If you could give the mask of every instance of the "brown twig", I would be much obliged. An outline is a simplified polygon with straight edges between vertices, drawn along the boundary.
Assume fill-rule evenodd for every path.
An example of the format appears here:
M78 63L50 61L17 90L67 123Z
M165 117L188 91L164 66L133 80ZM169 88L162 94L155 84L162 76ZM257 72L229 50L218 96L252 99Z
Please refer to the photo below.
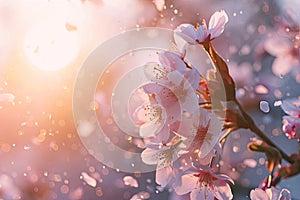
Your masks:
M230 74L229 73L228 67L226 63L218 54L214 49L210 41L210 36L202 43L201 43L203 47L208 54L212 62L220 77L218 78L222 80L224 86L226 97L224 100L227 102L231 102L235 103L238 109L236 113L238 115L237 118L237 124L238 128L247 128L249 129L259 137L266 143L271 146L277 149L285 160L292 164L295 161L292 159L284 152L271 140L257 127L253 120L244 110L239 103L236 98L235 88L235 84Z

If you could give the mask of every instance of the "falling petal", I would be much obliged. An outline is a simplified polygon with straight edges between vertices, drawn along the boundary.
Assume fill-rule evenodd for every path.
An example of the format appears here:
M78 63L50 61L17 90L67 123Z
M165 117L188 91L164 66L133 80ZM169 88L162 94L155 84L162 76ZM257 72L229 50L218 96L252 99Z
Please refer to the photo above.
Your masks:
M140 200L149 199L150 197L150 193L142 191L143 192L140 192L134 195L129 199L131 200Z
M86 172L82 172L81 174L83 179L86 183L92 187L96 187L97 183L97 182L93 177L89 176Z
M125 185L133 187L138 188L139 185L136 179L131 176L125 176L123 179L123 181Z

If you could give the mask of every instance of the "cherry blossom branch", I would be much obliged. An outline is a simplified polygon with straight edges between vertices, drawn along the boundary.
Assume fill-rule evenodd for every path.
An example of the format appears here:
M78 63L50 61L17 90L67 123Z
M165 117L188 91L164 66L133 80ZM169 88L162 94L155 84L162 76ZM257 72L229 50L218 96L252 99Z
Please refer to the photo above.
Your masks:
M237 114L236 119L235 125L238 126L234 128L245 128L249 129L258 136L266 143L272 147L276 148L280 153L284 159L290 163L294 163L294 160L292 159L284 152L271 140L258 128L253 120L245 111L240 104L236 98L235 91L235 84L232 78L229 73L228 67L224 60L222 59L214 49L210 41L210 36L207 37L207 38L202 44L203 47L208 54L215 68L218 72L219 75L222 80L226 94L226 98L225 101L228 102L232 102L236 105L235 114ZM227 116L227 109L226 111L226 118Z

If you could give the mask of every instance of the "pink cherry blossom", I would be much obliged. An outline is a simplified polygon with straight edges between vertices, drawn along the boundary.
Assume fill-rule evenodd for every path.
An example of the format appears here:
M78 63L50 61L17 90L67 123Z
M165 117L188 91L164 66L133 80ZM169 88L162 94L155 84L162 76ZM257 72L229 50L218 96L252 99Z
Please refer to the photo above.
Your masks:
M164 187L165 186L173 180L175 176L175 172L173 166L173 162L177 160L180 156L181 155L185 153L184 149L185 147L179 137L175 136L169 143L165 144L148 144L146 149L142 152L141 157L144 163L151 165L157 165L156 172L156 183Z
M180 55L176 53L170 52L163 52L158 55L159 57L160 63L149 63L145 65L144 70L146 77L151 81L160 85L162 85L169 89L173 92L180 103L181 103L182 109L187 111L191 113L195 111L198 107L196 102L197 101L194 91L198 86L200 81L200 76L199 72L195 69L187 69L186 64Z
M211 17L209 21L209 24L208 29L205 20L202 21L202 24L197 27L192 26L194 25L188 24L183 24L176 28L174 38L175 36L176 39L177 35L190 44L196 44L204 42L209 35L211 40L221 35L223 33L225 25L228 21L228 17L225 11L221 10L214 13Z
M214 200L215 197L219 200L225 200L232 199L233 197L230 187L228 183L233 183L232 179L226 175L222 174L216 174L209 168L204 166L198 165L183 173L179 180L175 182L173 186L175 191L178 195L183 195L189 193L191 200L196 200L200 199L209 200Z
M297 118L288 116L284 116L283 119L283 126L282 128L286 135L289 139L300 139L300 118Z
M153 136L159 131L160 131L164 124L165 124L166 114L165 110L158 104L150 104L148 105L143 105L138 108L133 114L133 118L136 119L136 123L140 125L140 133L141 137L149 137Z
M168 89L156 84L152 83L148 83L135 91L131 97L129 101L129 115L135 124L139 129L139 135L147 140L144 141L158 143L163 142L167 142L170 134L170 130L177 130L173 124L180 119L180 106L174 94Z
M267 190L263 190L259 188L254 188L256 189L251 190L250 195L250 199L253 200L291 200L290 192L286 189L283 189L281 190L277 188L273 187L269 188L265 189Z
M184 119L181 126L179 128L177 134L183 138L183 143L188 147L188 151L190 151L195 161L204 163L200 161L206 160L215 154L215 150L220 150L219 145L219 140L221 139L223 122L219 119L217 115L213 113L210 113L204 109L200 109L198 115L198 120L193 120L197 117L190 119Z
M151 62L146 64L144 67L145 76L149 79L150 82L142 86L138 92L131 97L129 104L129 112L135 124L139 126L140 137L148 138L148 142L153 142L158 143L163 142L167 142L171 131L176 131L176 122L180 121L182 113L185 112L192 114L198 110L198 98L195 93L195 89L198 87L200 80L200 75L196 69L187 69L186 65L181 56L181 54L172 52L163 52L158 55L159 57L160 63L155 63Z
M144 68L144 71L146 76L150 81L166 85L172 85L174 82L171 81L178 81L176 80L170 80L170 78L175 76L177 80L179 78L186 80L186 86L188 83L192 86L193 90L197 88L200 80L200 76L199 72L195 69L194 68L190 69L187 69L186 63L184 62L182 54L174 52L163 52L158 54L158 56L160 63L151 62L146 64Z
M284 100L281 105L281 107L286 114L288 114L288 116L284 116L283 119L283 126L282 128L283 130L286 134L289 139L300 139L300 100L298 99L291 99L289 100Z

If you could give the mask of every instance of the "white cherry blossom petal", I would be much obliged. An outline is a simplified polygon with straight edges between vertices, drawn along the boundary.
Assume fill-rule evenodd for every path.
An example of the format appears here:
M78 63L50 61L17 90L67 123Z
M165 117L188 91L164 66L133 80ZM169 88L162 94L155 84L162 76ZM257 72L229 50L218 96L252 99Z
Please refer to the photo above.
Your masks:
M220 180L217 180L213 182L214 188L215 197L220 200L228 200L233 198L233 194L232 194L230 186L224 181Z
M167 116L166 122L167 124L171 124L175 122L180 119L181 112L181 108L177 98L175 94L168 88L167 87L155 84L148 84L145 86L143 86L144 90L150 95L155 97L156 101L163 107Z
M228 182L232 184L234 184L234 181L228 176L224 174L215 174L216 178L220 180L222 180Z
M85 172L82 172L81 174L82 178L86 183L87 184L92 187L96 187L97 183L96 179L95 179L89 175Z
M199 157L202 158L204 157L212 151L220 140L223 123L215 114L212 114L209 125L208 130L205 136L204 140L200 149Z
M193 140L194 136L196 135L197 131L196 127L195 127L193 119L186 119L184 118L181 122L180 126L177 132L175 133L178 135L185 138L184 143L188 143L192 142L189 140ZM187 140L189 141L186 141Z
M187 71L183 74L188 83L190 83L190 84L193 89L197 89L199 86L200 78L200 74L197 70L197 69L194 68L192 69L188 71Z
M187 42L190 44L197 44L196 39L197 39L195 27L193 25L189 24L182 24L175 29L175 34L179 35L182 38Z
M196 38L198 41L199 42L204 42L204 41L207 37L208 36L207 27L205 23L204 25L200 25L196 31Z
M179 54L180 57L184 57L186 55L187 47L188 49L188 44L184 39L174 32L174 40L176 45L175 49L175 53Z
M202 188L194 189L190 194L190 199L193 200L214 200L214 196L212 192L207 188L205 187L200 187Z
M145 138L148 137L155 136L163 127L165 123L166 119L166 112L164 108L162 108L159 104L156 104L152 105L143 105L138 108L134 114L133 112L133 119L134 119L136 123L140 125L140 136Z
M171 68L171 70L181 71L185 71L186 70L186 66L185 64L179 55L175 53L171 52L168 52L166 51L159 54L158 55L160 63L164 66L167 66Z
M228 16L224 10L222 10L214 13L211 17L209 21L208 33L211 34L211 39L215 38L222 34L224 30L225 25L228 21Z
M292 198L291 199L291 195L290 191L285 188L283 189L282 189L279 195L279 200L291 200Z
M173 91L182 107L181 109L182 109L192 114L193 113L198 109L198 101L194 92L194 90L189 82L185 78L182 74L176 71L175 71L168 74L168 79L170 80L171 90Z
M169 141L170 133L169 127L166 123L164 126L155 136L144 138L144 141L146 144L151 143L156 143L156 144L160 143L164 143L168 141Z
M170 183L174 176L173 175L173 169L171 165L166 163L167 165L167 166L160 168L159 167L156 171L156 177L155 179L157 184L162 185L160 186L164 187L169 183ZM164 165L163 163L162 165Z
M162 11L164 8L165 4L165 0L153 0L154 5L155 3L156 8L158 11Z
M287 114L291 116L298 117L298 116L300 113L300 101L299 99L293 98L294 99L283 100L281 106L282 110Z
M259 188L255 188L254 190L251 190L250 195L250 199L253 200L270 200L270 199L264 190L263 190Z
M173 71L169 73L168 73L167 77L170 82L169 85L179 85L184 79L184 78L183 74L177 71Z
M129 199L131 200L140 200L149 199L150 197L150 193L143 191L141 192L140 192L134 195Z
M142 161L147 164L150 165L154 165L158 163L158 161L159 155L161 150L158 149L146 148L141 154Z
M148 122L147 122L140 126L140 130L139 132L141 137L145 138L155 136L161 129L163 125L163 124L158 121L160 121L159 117L156 117L156 118Z
M183 195L188 193L192 191L196 186L198 179L197 177L192 174L186 174L182 176L181 176L180 180L178 184L173 186L175 190L175 192L179 195Z
M128 105L128 112L130 117L132 121L136 121L136 119L134 119L135 112L141 107L145 104L149 104L151 100L150 101L149 95L144 92L143 88L139 88L132 92L132 93L129 100Z

